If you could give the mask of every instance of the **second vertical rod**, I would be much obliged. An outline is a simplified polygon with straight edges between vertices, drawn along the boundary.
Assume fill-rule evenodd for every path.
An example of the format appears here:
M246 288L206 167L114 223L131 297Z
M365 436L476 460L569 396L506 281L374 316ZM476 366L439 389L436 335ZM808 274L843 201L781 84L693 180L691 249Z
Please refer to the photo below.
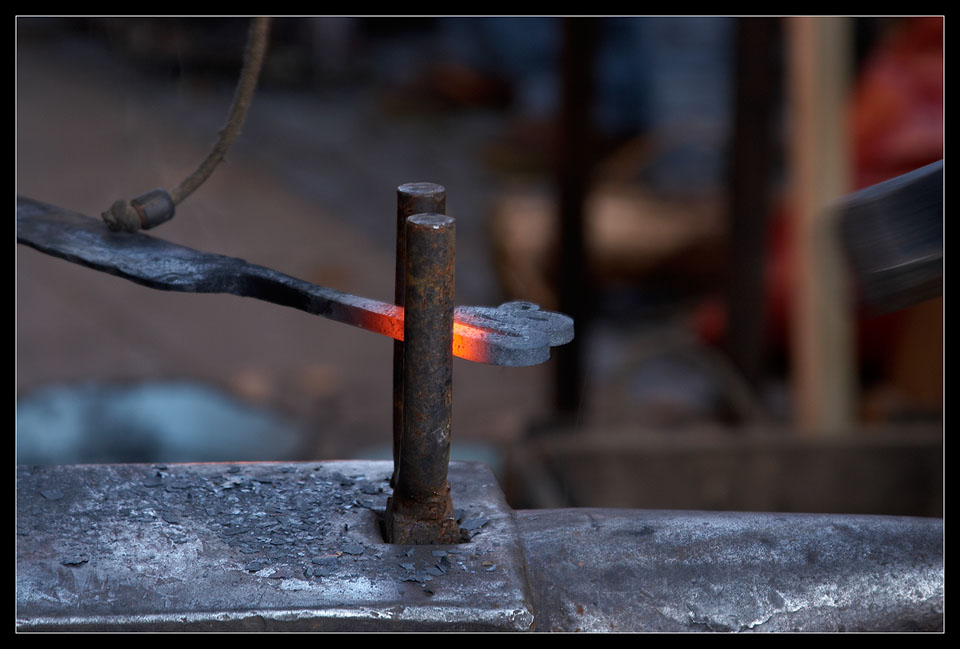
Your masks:
M395 284L395 304L403 306L405 298L406 276L406 221L408 217L418 214L446 214L445 188L438 184L423 182L401 184L397 189L396 253ZM404 344L400 341L394 341L393 368L393 454L394 468L391 485L396 487L400 462L400 451L403 432L403 398Z

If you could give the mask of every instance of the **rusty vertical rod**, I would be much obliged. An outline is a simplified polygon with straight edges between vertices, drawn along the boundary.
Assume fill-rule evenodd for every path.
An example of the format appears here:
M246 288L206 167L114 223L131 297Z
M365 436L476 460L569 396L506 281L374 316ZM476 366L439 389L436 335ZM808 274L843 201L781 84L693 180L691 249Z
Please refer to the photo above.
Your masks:
M406 244L405 231L407 218L414 215L427 213L446 214L445 195L445 188L438 184L422 182L401 184L397 189L397 198L395 304L403 306L405 298L406 252ZM402 391L403 385L403 341L394 341L393 360L393 454L394 468L391 484L396 487L400 460L399 456L403 429Z
M391 543L441 544L458 543L460 536L454 514L447 475L450 449L452 393L455 244L455 219L439 214L420 214L407 218L405 249L406 256L403 386L403 430L396 486L387 507L386 528L388 539Z

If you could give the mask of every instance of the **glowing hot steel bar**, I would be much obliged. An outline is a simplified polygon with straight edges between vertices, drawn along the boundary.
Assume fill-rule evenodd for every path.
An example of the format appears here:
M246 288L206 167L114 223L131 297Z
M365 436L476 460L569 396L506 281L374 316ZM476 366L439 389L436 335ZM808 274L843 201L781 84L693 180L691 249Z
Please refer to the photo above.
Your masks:
M99 220L30 199L17 197L17 238L19 242L51 255L124 278L154 289L196 293L225 293L254 298L297 309L355 326L399 340L403 339L404 310L401 306L343 293L307 282L243 260L199 251L140 233L112 232ZM536 365L549 359L550 347L564 344L573 339L573 320L562 314L540 310L537 305L525 302L510 302L497 307L457 307L454 314L453 354L459 358L493 365L514 366Z

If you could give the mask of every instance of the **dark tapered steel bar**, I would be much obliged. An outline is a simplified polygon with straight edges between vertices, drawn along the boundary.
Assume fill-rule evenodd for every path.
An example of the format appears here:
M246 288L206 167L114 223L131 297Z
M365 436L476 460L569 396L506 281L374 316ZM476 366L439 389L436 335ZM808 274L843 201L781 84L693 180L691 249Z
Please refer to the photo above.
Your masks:
M418 214L446 214L445 187L432 183L418 182L400 185L397 189L397 198L395 304L403 307L405 298L406 252L406 221L408 217ZM395 341L393 353L393 451L394 469L391 485L396 485L399 468L399 456L403 426L402 392L403 380L403 341Z
M460 536L453 511L447 478L451 429L455 243L455 219L440 214L421 214L407 218L405 250L406 254L403 387L403 430L395 491L387 509L386 532L392 543L435 544L459 542Z
M112 232L101 220L26 198L17 197L17 241L46 254L126 279L153 289L192 293L227 293L261 300L297 309L400 340L403 336L404 311L402 306L344 293L297 279L243 260L195 250L138 232ZM550 356L550 347L565 344L574 337L573 319L562 314L541 310L531 303L511 302L496 308L461 306L455 312L453 352L455 356L476 362L507 366L529 366L545 362Z

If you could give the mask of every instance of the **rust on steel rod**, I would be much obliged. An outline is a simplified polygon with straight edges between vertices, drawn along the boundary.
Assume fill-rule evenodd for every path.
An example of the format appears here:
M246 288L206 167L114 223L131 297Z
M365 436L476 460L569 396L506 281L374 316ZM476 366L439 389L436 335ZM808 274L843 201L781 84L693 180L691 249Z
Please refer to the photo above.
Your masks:
M452 392L455 247L455 219L440 214L420 214L408 218L406 228L405 316L404 322L403 425L397 482L386 511L386 530L389 542L417 544L448 544L460 542L460 533L455 519L447 475L450 449Z
M401 184L397 189L396 258L395 293L394 303L401 307L405 304L406 245L405 231L407 218L414 215L427 213L446 214L445 188L438 184L422 182ZM403 342L395 339L393 347L393 450L394 470L390 485L396 486L399 468L399 457L403 426L402 392L403 382Z

